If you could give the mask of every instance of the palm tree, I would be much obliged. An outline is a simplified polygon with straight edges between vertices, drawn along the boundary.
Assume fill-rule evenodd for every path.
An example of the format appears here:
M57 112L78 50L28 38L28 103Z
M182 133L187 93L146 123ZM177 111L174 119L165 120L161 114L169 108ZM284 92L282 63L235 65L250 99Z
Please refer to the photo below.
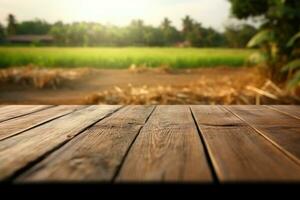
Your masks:
M193 19L189 16L188 15L182 20L183 26L183 33L186 34L192 31L193 30L193 26L194 24Z
M15 35L17 31L16 28L17 30L17 22L15 16L13 14L9 14L7 18L8 23L7 30L7 34L10 35Z
M143 21L138 19L139 20L133 20L129 26L130 34L129 34L131 39L130 39L134 44L141 45L144 43L145 35L145 26Z
M167 18L164 18L163 22L162 22L161 26L163 30L169 30L171 27L172 22Z

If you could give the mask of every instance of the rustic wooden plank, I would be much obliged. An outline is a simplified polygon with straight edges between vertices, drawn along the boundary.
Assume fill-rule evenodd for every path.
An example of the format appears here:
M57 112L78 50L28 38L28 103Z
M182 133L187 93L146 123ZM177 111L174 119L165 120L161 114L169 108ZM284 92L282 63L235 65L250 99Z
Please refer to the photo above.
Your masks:
M263 106L228 106L227 108L238 116L260 133L289 156L295 160L296 162L300 163L300 123L299 119L296 119L287 115L268 108Z
M64 115L68 114L79 108L83 108L83 106L58 106L56 107L55 107L30 114L17 118L0 123L0 141L9 137L13 136L37 126L57 118Z
M21 182L44 181L112 181L113 178L122 162L122 160L139 131L146 121L153 110L155 106L128 106L120 111L108 118L96 124L91 128L51 155L21 176L16 180Z
M212 182L212 177L211 172L205 156L204 150L189 108L188 106L158 106L154 113L151 116L149 120L140 133L132 147L123 165L117 178L117 182L130 181L158 181L167 182L174 181L191 182L195 181L204 182Z
M91 106L68 115L45 124L36 128L32 129L14 137L1 141L0 142L0 180L12 178L22 171L26 167L40 159L48 153L58 148L75 137L84 130L118 109L121 106Z
M11 119L29 114L35 112L52 107L54 106L44 105L12 105L10 106L5 106L0 108L0 122L2 122Z
M297 163L293 161L267 140L237 117L227 110L220 106L192 106L192 110L206 145L215 170L219 180L223 182L275 181L300 181L300 167Z
M279 105L276 105L272 106L267 106L270 107L279 111L280 112L287 114L298 119L300 119L300 106L293 105L291 106Z

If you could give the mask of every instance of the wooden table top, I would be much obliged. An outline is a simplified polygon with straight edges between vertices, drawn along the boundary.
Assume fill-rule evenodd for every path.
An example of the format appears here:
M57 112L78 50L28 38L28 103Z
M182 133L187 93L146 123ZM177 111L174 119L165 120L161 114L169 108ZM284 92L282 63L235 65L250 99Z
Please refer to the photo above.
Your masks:
M29 105L19 106L0 106L0 181L16 183L49 182L107 182L111 183L126 182L165 182L188 183L192 182L203 183L254 182L300 182L300 106L101 106L50 106L46 105L34 106Z

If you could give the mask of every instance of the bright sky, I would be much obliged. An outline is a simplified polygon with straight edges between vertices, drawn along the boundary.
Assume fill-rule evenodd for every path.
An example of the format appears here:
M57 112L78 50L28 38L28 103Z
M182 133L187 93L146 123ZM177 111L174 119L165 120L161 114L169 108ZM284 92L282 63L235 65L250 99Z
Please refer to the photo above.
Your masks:
M230 11L230 5L227 0L0 0L0 21L4 23L7 15L10 13L16 14L18 21L28 20L36 18L44 19L50 22L61 20L65 22L82 21L90 21L104 23L109 23L119 25L126 25L133 19L139 18L144 20L146 24L158 25L164 17L169 17L177 27L181 27L181 20L185 15L189 15L206 26L211 26L220 30L228 20Z

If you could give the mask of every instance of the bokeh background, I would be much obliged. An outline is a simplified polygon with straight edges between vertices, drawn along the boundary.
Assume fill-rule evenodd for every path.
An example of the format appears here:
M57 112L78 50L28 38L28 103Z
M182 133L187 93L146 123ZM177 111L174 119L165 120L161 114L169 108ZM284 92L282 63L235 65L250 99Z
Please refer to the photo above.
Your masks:
M210 104L257 104L299 104L300 62L300 2L296 0L134 0L125 1L117 0L106 1L102 0L24 0L0 0L0 104Z

